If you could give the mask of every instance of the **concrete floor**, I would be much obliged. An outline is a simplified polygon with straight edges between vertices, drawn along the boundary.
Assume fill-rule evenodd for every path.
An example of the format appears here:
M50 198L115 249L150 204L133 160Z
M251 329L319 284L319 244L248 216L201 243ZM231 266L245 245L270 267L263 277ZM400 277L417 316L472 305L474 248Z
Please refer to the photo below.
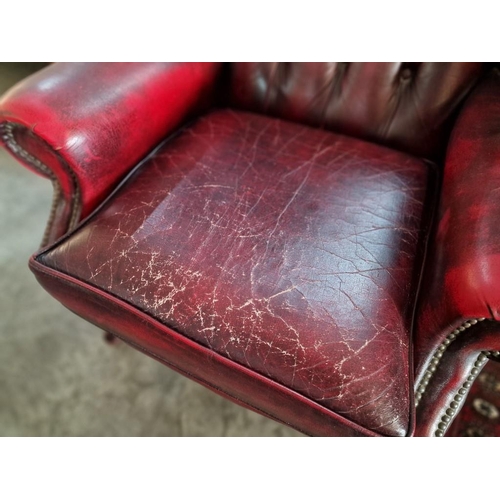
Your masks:
M37 248L42 236L51 201L51 184L24 169L4 151L0 150L0 307L0 436L299 436L297 432L229 402L122 343L110 346L103 341L102 332L65 309L39 286L27 266L28 258ZM17 81L39 68L37 64L15 63L0 63L0 95Z

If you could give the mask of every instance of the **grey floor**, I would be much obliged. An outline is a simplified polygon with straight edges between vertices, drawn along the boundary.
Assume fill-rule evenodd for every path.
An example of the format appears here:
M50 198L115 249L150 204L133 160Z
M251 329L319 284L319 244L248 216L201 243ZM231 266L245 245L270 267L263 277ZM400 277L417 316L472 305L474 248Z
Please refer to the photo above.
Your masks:
M110 346L103 341L102 332L65 309L39 286L27 266L28 257L37 249L49 211L51 196L50 183L24 169L4 151L0 151L0 436L299 436L297 432L242 408L210 392L122 343ZM17 81L39 67L35 64L0 63L0 94Z

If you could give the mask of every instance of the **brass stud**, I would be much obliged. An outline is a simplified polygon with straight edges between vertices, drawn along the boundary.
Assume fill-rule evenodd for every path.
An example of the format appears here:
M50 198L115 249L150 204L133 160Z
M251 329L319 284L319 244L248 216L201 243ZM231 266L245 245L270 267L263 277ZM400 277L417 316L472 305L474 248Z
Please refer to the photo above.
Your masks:
M456 410L458 407L459 406L457 402L456 401L452 401L450 404L450 407Z
M421 381L415 393L415 406L417 406L420 399L425 391L429 381L436 369L448 345L456 338L459 333L483 320L487 318L478 318L465 321L446 336L445 340L439 345L431 359L428 367L424 373ZM476 376L479 372L479 368L483 365L486 358L489 354L500 356L500 351L493 351L490 353L487 351L483 351L476 361L466 381L458 392L458 396L463 396L466 394L466 389L469 389ZM460 401L463 397L460 397L453 401L451 407L447 413L450 417L456 412L452 409L458 407L456 401Z
M443 421L447 423L449 423L451 421L451 417L447 415L444 415L442 418Z
M455 409L449 408L446 410L446 414L450 416L454 416L455 413L457 413L453 410Z
M438 437L442 437L443 435L443 431L439 430L438 430L435 432L435 436Z
M438 429L443 430L443 431L446 430L446 423L442 422L441 421L438 425Z
M463 396L458 394L454 396L454 400L458 402L460 402L463 398Z

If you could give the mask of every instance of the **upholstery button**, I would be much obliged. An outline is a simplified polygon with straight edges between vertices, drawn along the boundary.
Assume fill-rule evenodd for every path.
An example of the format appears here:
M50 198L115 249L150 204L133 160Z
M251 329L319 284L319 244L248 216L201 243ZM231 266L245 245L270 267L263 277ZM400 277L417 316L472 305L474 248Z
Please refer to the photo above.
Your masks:
M409 80L412 76L412 72L410 68L404 68L401 72L400 76L402 80Z

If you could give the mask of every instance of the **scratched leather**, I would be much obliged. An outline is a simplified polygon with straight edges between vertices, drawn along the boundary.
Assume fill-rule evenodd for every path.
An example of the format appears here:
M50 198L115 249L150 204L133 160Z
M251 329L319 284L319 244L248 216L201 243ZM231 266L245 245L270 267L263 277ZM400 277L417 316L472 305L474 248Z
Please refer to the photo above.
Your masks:
M337 63L333 62L311 63L269 63L237 63L232 65L232 98L235 105L248 109L316 126L321 126L344 134L367 139L417 155L439 160L446 147L446 139L455 111L482 72L482 63Z
M78 230L39 258L44 263L118 296L204 346L289 387L366 428L388 435L404 435L408 430L410 399L409 357L410 325L416 285L413 281L414 270L421 268L415 254L422 238L423 208L429 172L426 164L408 155L357 140L259 115L225 110L205 116L165 144L131 177L119 192Z
M423 294L418 319L418 334L416 338L416 373L419 378L425 369L431 355L448 334L457 326L467 319L484 317L500 322L500 238L499 234L500 212L499 198L500 188L500 72L495 68L480 83L465 103L454 128L449 145L445 165L442 191L437 224L424 281L425 294ZM500 350L500 341L489 347L490 349ZM466 335L473 335L477 328L473 328Z

